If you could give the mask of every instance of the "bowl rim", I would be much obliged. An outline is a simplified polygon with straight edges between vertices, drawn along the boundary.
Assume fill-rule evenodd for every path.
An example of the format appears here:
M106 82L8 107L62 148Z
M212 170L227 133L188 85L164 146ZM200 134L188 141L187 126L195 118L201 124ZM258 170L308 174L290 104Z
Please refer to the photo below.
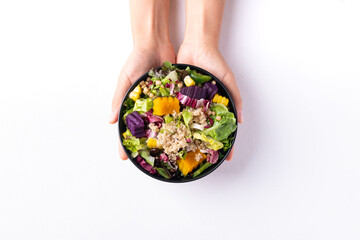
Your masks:
M128 97L130 93L139 83L144 80L148 77L148 72L145 73L138 78L131 86L127 91L123 98L118 116L118 131L121 145L129 159L136 167L144 173L152 178L165 182L172 183L183 183L192 182L196 180L200 179L208 175L217 169L225 160L231 151L235 143L237 134L238 127L238 123L236 107L234 103L233 99L230 93L223 83L219 79L209 72L199 67L189 64L180 63L172 64L172 65L182 70L188 67L202 74L208 75L212 77L212 80L216 80L216 84L219 84L226 94L229 99L229 103L234 111L234 116L236 120L237 127L235 131L232 133L234 137L231 147L226 151L222 159L219 159L215 165L207 169L201 174L194 178L171 179L167 179L161 176L156 176L158 175L151 174L142 167L136 160L137 159L132 158L130 151L123 145L123 141L122 137L121 126L126 124L122 120L124 102ZM155 69L162 68L160 66Z

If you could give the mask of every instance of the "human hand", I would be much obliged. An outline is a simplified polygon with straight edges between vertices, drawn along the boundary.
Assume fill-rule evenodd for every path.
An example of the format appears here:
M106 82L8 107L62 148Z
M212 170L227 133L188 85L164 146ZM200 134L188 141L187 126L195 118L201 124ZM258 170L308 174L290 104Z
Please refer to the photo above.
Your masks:
M177 58L178 63L190 64L206 69L223 82L229 91L234 101L237 111L238 122L241 123L243 122L242 108L242 99L236 81L235 77L219 50L217 46L209 44L205 44L199 43L184 42L181 46L178 53ZM226 160L230 161L232 159L234 148L228 156Z
M112 110L109 121L112 124L116 123L118 119L119 110L124 97L127 91L136 80L143 74L147 72L154 67L160 66L164 61L175 62L175 54L173 46L170 42L168 21L169 15L169 10L170 0L165 0L161 1L155 0L149 0L145 1L141 0L130 0L130 10L132 30L133 40L133 50L128 58L119 75L116 89L112 103ZM119 154L121 159L126 160L127 157L120 144L120 138L119 141Z
M112 105L112 110L109 121L112 124L116 123L118 119L118 116L122 101L127 91L131 86L139 77L150 69L154 67L160 66L164 61L175 62L175 55L174 50L172 45L168 43L157 44L151 43L153 44L145 44L140 47L135 47L128 58L120 73L115 93L113 98ZM119 154L121 159L126 160L127 156L121 146L119 141Z

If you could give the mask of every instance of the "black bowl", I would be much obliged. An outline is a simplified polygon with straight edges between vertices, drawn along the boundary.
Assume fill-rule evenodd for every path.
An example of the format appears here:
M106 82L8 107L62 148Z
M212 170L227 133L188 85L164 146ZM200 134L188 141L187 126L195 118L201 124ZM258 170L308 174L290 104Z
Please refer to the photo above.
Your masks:
M237 129L228 137L234 137L231 147L227 151L219 150L223 155L222 159L218 159L217 163L203 171L201 174L194 178L190 177L191 178L170 179L166 179L161 176L151 174L144 169L136 160L131 157L131 152L123 144L122 133L126 131L126 125L122 119L124 114L123 109L123 104L125 99L127 99L130 93L141 81L145 81L148 76L148 72L144 73L130 88L127 92L123 100L120 110L118 118L118 128L120 136L120 141L123 148L128 157L135 166L143 172L149 176L156 179L167 182L178 183L182 183L197 180L211 173L222 164L230 152L235 142L236 135ZM188 65L192 70L196 70L199 73L211 76L213 80L215 80L217 84L218 88L218 92L219 94L228 98L229 102L228 106L230 111L233 112L237 123L237 114L234 102L229 92L221 81L220 81L213 75L207 71L201 68L192 65L186 64L172 64L180 69L185 69Z

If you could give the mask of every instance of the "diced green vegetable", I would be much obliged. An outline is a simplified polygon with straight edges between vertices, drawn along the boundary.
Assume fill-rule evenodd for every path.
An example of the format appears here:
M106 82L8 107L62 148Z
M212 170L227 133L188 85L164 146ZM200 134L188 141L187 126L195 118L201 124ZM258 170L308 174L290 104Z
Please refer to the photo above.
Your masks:
M179 156L181 159L185 159L187 154L188 153L184 150L183 150L179 152Z
M160 133L162 133L166 131L171 134L172 134L174 133L164 128L161 128L160 131Z
M166 124L171 123L169 122L173 121L173 117L169 116L171 115L167 115L166 114L165 119Z

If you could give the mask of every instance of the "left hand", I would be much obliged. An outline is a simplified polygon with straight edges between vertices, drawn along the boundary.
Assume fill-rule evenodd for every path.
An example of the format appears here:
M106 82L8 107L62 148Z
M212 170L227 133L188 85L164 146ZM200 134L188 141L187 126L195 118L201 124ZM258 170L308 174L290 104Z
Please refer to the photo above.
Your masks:
M131 86L142 74L146 73L150 69L161 65L165 61L175 62L175 55L173 47L170 43L166 43L158 44L153 43L151 44L141 44L141 47L135 47L129 57L127 61L123 67L119 76L117 85L113 99L112 104L112 111L110 115L109 123L113 124L117 122L118 118L119 111L124 97L126 93ZM126 160L127 156L124 151L121 145L119 139L119 155L121 159Z

